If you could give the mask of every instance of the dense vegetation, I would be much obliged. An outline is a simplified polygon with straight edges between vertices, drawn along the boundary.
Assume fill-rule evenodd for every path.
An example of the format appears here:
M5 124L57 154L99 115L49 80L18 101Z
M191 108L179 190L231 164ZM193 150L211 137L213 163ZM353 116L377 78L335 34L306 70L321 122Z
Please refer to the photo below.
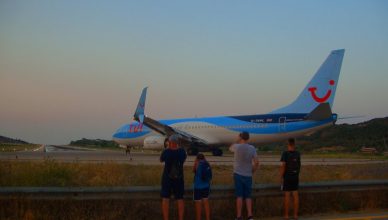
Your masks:
M0 152L11 152L20 151L33 150L38 148L42 145L28 143L28 142L19 139L15 139L3 136L0 136Z
M11 138L3 136L0 135L0 143L15 144L30 144L27 142L22 140L16 139Z
M322 130L310 136L299 138L297 142L302 151L328 151L357 152L363 147L371 147L376 148L379 152L388 151L388 117L383 118L379 118L356 124L339 124ZM258 147L262 150L267 150L272 149L279 150L284 149L284 143L274 143Z
M88 139L84 138L80 140L72 141L71 140L70 145L75 146L93 147L102 147L106 148L115 147L119 147L119 145L113 141L108 140L96 139Z

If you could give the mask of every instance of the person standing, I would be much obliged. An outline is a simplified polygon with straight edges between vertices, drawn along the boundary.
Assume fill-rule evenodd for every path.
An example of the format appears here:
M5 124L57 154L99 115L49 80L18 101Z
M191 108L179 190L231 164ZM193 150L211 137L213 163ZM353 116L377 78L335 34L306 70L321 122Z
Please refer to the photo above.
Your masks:
M160 161L165 163L163 172L162 177L161 186L162 208L163 220L169 220L169 201L172 193L177 201L178 212L178 216L179 220L184 220L184 202L183 198L184 192L184 184L183 165L187 157L186 151L178 145L179 143L179 136L175 134L169 137L168 148L163 151L160 158Z
M284 191L284 219L289 219L289 207L290 197L292 193L293 199L294 219L298 219L299 199L298 193L299 181L299 176L301 164L300 153L296 151L295 142L295 138L289 138L288 141L287 151L283 151L281 158L281 165L280 169L281 187L282 191Z
M243 132L239 134L237 144L230 145L230 151L234 153L234 167L233 165L234 173L234 178L236 201L236 212L237 216L236 220L242 219L242 212L243 200L245 200L247 212L248 220L253 220L252 207L252 201L251 197L252 187L252 177L254 173L259 167L259 162L255 147L247 143L249 139L249 132Z
M194 177L194 187L193 198L195 202L196 216L196 220L201 220L202 208L202 203L205 210L205 214L206 220L210 220L210 208L208 199L210 190L210 185L212 177L212 171L210 165L206 160L204 155L202 153L198 154L193 167Z

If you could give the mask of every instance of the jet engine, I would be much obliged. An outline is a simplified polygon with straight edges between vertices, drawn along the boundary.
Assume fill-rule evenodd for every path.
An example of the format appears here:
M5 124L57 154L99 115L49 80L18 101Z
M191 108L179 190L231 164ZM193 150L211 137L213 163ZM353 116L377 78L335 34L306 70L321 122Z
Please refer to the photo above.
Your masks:
M148 136L150 137L146 137L144 140L143 148L146 149L161 149L165 148L166 137L160 136Z

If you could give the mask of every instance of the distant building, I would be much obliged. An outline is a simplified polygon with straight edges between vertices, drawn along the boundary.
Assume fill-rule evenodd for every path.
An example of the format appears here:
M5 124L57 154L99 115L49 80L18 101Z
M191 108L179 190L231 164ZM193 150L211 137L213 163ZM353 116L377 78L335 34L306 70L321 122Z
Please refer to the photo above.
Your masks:
M375 154L379 152L375 149L377 148L369 147L362 147L360 151L362 153Z

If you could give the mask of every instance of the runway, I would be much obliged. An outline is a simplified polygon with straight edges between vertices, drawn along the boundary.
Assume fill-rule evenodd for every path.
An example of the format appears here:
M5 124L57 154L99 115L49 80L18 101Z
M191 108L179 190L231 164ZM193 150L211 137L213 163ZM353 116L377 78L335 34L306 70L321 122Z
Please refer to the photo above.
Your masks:
M305 220L388 220L388 210L379 210L377 211L373 211L355 212L340 214L339 213L335 214L318 214L314 216L309 217L307 216L303 216L298 219ZM273 220L278 219L280 218L264 218L264 220Z
M160 165L159 159L160 153L155 153L133 152L131 157L125 154L124 150L120 151L110 150L92 150L85 148L78 147L60 146L44 145L42 148L31 151L9 152L0 152L0 161L41 161L48 159L63 162L103 163L113 162L116 163L125 163L137 165ZM313 158L308 156L302 157L302 165L335 165L358 164L362 164L383 163L388 164L388 161L384 160L380 160L339 158ZM233 155L229 154L221 157L217 157L209 155L206 155L207 160L211 163L217 165L233 165ZM280 155L261 155L259 154L260 165L279 165ZM192 165L195 159L195 156L188 156L185 165Z

